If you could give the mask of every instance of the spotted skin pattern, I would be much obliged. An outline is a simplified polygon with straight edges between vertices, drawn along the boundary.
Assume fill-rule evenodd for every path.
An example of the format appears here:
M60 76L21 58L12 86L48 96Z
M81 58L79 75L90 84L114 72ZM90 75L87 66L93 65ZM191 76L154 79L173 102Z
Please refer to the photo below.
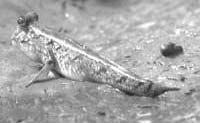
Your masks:
M111 86L120 90L126 93L126 94L140 96L155 97L168 91L175 91L180 89L173 87L168 87L162 86L151 81L143 79L136 75L132 75L124 68L120 66L112 61L101 56L91 50L84 45L82 45L70 38L64 40L58 37L56 37L49 33L48 32L32 22L31 23L31 18L27 22L26 26L18 25L16 30L12 36L12 44L16 46L21 50L29 57L33 60L44 64L51 60L53 54L54 59L53 59L56 64L54 68L60 74L67 78L78 81L87 81L94 82L111 85ZM32 17L34 15L28 14L23 17ZM52 51L52 54L48 53L49 49ZM37 19L32 19L34 21Z

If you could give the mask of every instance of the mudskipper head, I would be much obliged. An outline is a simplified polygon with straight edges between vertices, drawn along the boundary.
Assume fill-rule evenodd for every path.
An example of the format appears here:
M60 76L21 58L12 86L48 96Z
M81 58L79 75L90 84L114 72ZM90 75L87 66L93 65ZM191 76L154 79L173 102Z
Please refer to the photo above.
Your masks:
M17 45L21 44L28 43L30 37L28 35L30 28L31 25L35 23L34 22L38 21L39 17L37 13L35 12L30 12L28 13L24 16L22 16L18 17L17 22L18 25L16 30L15 31L12 35L12 45Z
M31 13L28 13L24 16L20 16L17 20L17 24L18 24L17 28L12 35L11 39L11 41L12 39L11 44L16 47L22 51L29 57L34 60L37 59L37 54L35 53L36 51L36 46L34 44L35 41L33 37L32 28L31 26L35 23L34 22L38 21L38 14L34 12L29 12Z
M19 26L20 27L23 29L25 30L23 31L28 31L28 27L35 22L38 21L39 17L37 13L35 12L30 12L28 13L24 16L20 16L17 21L17 23Z

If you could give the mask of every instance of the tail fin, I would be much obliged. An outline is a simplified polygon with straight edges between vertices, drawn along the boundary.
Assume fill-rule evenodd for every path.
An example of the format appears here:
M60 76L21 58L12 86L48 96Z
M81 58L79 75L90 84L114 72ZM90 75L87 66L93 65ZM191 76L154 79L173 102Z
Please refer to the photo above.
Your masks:
M151 87L149 89L146 93L145 96L154 97L156 97L166 92L171 91L178 91L181 89L176 87L171 87L161 86L161 85L156 83L152 83Z

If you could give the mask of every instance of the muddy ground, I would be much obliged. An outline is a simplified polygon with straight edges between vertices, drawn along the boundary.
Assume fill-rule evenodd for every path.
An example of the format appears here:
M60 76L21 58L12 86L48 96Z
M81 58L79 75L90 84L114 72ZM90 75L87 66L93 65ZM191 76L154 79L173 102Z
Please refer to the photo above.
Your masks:
M174 123L196 123L200 122L200 48L200 1L196 0L112 0L75 0L71 1L63 0L0 0L0 123L79 123L99 123L103 122L108 123ZM10 37L16 26L16 18L21 15L34 10L40 15L40 24L53 31L58 32L62 35L69 36L86 45L95 51L113 60L133 72L143 77L168 86L178 87L182 89L177 92L171 92L154 99L145 97L128 96L106 85L102 85L86 82L79 82L62 79L54 80L34 85L26 89L20 87L19 85L30 80L38 71L37 64L30 60L20 51L10 45ZM161 45L169 42L173 42L183 47L185 53L175 58L168 58L162 57L159 50Z

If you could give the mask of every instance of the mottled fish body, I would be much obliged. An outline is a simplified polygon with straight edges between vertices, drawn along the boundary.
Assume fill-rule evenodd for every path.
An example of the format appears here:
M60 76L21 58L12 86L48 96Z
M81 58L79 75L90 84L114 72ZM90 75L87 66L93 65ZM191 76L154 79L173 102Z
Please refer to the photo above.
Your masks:
M148 80L143 79L135 75L131 75L128 70L127 70L116 63L110 60L99 55L88 48L84 45L82 45L70 38L63 39L55 36L51 34L44 30L40 29L34 22L38 20L38 17L36 13L30 13L20 19L26 18L23 20L18 20L18 24L17 30L13 33L12 38L12 42L29 57L33 60L45 64L49 61L52 60L55 64L52 70L53 70L59 73L63 76L69 79L80 81L85 81L96 82L111 85L111 86L131 95L144 96L155 97L165 92L179 90L178 88L174 87L166 87Z

